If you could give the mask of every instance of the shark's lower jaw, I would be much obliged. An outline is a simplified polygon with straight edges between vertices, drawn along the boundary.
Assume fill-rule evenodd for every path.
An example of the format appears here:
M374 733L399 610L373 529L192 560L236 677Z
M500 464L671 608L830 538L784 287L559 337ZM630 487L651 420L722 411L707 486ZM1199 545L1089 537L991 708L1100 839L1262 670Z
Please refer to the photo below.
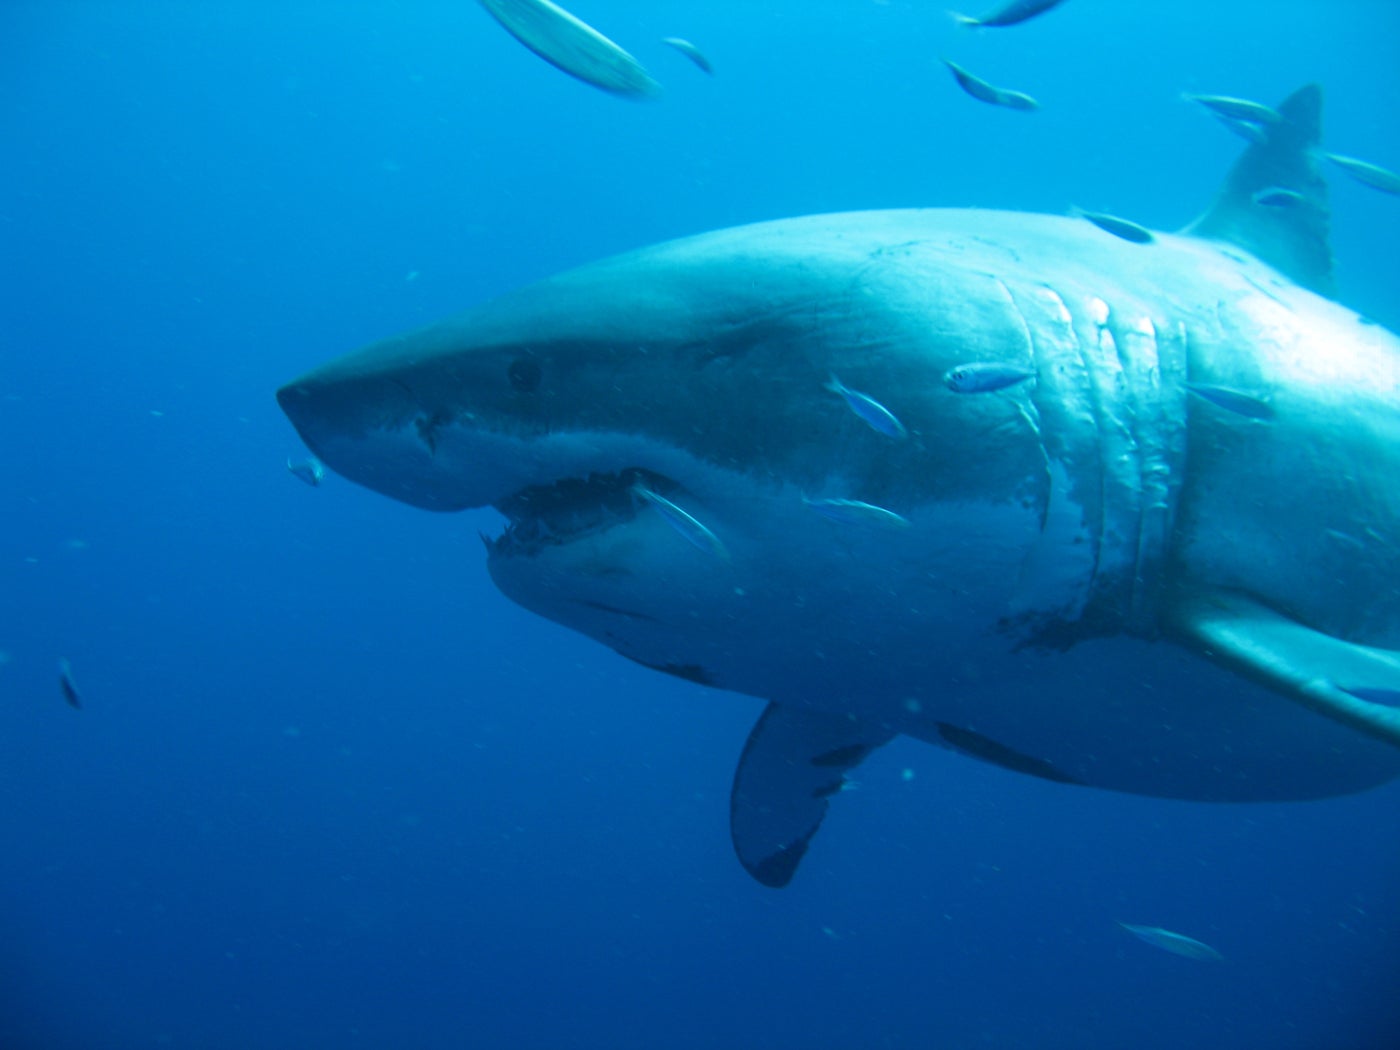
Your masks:
M533 557L547 548L561 546L633 520L638 510L637 486L664 496L679 489L678 483L662 474L636 466L608 472L591 472L581 477L565 477L548 484L532 484L497 502L494 508L507 518L507 526L499 537L485 539L491 557Z

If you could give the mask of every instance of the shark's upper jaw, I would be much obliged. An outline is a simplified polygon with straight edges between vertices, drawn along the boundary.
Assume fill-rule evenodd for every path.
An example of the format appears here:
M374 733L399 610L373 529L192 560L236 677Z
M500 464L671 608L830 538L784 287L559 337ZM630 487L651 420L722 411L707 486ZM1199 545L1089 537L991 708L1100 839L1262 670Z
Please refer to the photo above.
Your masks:
M632 522L641 508L638 487L666 498L680 496L696 502L721 483L714 468L640 428L573 427L557 419L535 419L527 411L514 416L501 410L502 390L491 391L490 379L499 373L509 377L520 355L484 352L472 367L476 382L456 395L440 376L403 372L381 374L369 367L348 375L332 366L290 383L279 391L279 400L310 449L340 474L392 498L427 509L450 511L491 506L507 520L503 532L485 540L492 560L532 558Z
M358 380L349 392L336 383L319 383L314 375L284 387L278 397L312 451L346 477L390 497L426 509L449 511L493 506L506 520L505 530L485 542L492 558L527 558L629 522L638 514L637 487L665 496L686 491L686 478L698 485L696 468L687 455L644 435L588 429L556 428L533 433L529 427L493 425L493 421L467 409L450 414L424 407L408 385L387 380L374 383L373 400L380 412L355 418L346 403L364 404L367 379Z

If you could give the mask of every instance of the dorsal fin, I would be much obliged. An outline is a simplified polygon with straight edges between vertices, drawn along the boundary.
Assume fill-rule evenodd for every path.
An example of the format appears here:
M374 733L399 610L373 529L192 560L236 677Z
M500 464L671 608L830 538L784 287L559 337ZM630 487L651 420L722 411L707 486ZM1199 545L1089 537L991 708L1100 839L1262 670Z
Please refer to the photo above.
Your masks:
M1329 236L1330 220L1327 186L1317 167L1316 154L1321 135L1322 93L1319 84L1308 84L1288 97L1277 109L1283 121L1273 125L1261 125L1261 142L1250 145L1233 167L1209 210L1182 232L1190 235L1228 242L1246 250L1302 286L1330 298L1335 293ZM1273 206L1256 203L1254 195L1274 187L1299 193L1302 199L1291 205Z

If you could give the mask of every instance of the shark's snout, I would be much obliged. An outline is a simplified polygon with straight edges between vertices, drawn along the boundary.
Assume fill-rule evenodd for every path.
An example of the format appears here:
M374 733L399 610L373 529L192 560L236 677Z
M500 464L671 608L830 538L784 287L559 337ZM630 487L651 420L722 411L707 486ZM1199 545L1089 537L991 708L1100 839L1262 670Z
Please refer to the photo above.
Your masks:
M330 368L313 371L277 390L278 403L309 447L320 454L319 444L333 438L365 437L379 429L400 425L420 412L420 406L406 386L389 377L372 375L352 376L335 375Z
M308 373L277 391L278 402L310 450L333 470L352 481L414 506L443 511L495 506L511 523L505 535L491 546L496 554L530 554L633 517L636 485L662 494L680 486L674 474L685 465L669 462L667 447L640 434L640 428L616 428L576 418L600 403L598 382L547 385L537 359L514 348L474 346L467 337L451 353L433 356L412 338L398 341L412 350L387 360L374 354L356 355ZM566 388L585 389L576 399L582 411L557 409Z
M277 390L277 401L309 449L338 473L359 484L396 499L430 510L458 510L490 503L491 493L476 492L464 483L471 475L459 469L458 451L444 448L443 435L450 420L422 403L407 384L391 376L369 372L357 374L332 366L311 372Z

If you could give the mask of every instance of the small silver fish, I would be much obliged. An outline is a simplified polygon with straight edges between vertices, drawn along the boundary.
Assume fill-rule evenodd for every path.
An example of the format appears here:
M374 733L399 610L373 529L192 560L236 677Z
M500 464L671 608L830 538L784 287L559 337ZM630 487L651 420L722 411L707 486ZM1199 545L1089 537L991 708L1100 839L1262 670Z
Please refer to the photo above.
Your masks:
M302 460L294 461L288 457L286 465L289 472L296 478L313 487L318 487L324 477L325 472L324 467L314 456Z
M1400 175L1377 165L1351 157L1331 153L1324 155L1331 161L1340 167L1355 179L1363 184L1386 193L1400 195Z
M1138 244L1149 244L1155 241L1154 235L1146 228L1129 220L1104 213L1078 211L1079 215L1105 231L1121 239Z
M83 706L80 693L77 689L73 679L71 667L67 659L59 659L59 683L62 695L69 706L76 710L80 710Z
M1282 187L1273 186L1262 189L1253 194L1251 200L1258 205L1276 208L1291 208L1307 204L1308 200L1306 196L1298 191Z
M1181 934L1158 927L1146 926L1117 922L1120 927L1152 946L1171 953L1199 961L1223 961L1224 957L1214 948L1202 942Z
M478 0L495 20L529 50L567 74L610 93L629 98L646 98L659 94L660 86L630 54L587 24L548 0Z
M844 499L811 499L804 497L804 504L816 513L832 521L849 525L867 525L888 528L908 528L911 524L908 519L897 513L863 501Z
M1020 111L1032 111L1039 108L1039 103L1032 97L1021 92L999 88L965 70L947 59L943 59L944 64L949 68L958 83L967 94L978 100L1002 107Z
M1243 120L1212 110L1212 114L1220 123L1237 136L1254 145L1264 145L1268 140L1268 132L1260 125L1249 121Z
M1188 382L1186 386L1191 393L1221 408L1244 417L1257 420L1271 420L1275 415L1272 405L1264 398L1221 386Z
M723 560L729 560L729 554L725 546L713 532L691 515L671 501L638 483L632 486L631 491L638 498L652 505L672 528L699 550Z
M976 362L957 366L944 374L943 381L948 388L957 393L983 393L997 391L1036 378L1036 372L1018 366L999 362Z
M866 394L847 387L833 374L824 388L841 396L853 412L870 427L883 435L900 440L907 438L907 430L895 415L873 398Z
M670 46L688 58L700 69L705 73L713 75L713 69L712 65L705 55L692 43L685 39L677 37L663 38L662 42Z
M1056 7L1064 0L1014 0L990 14L979 18L960 14L953 12L952 16L959 24L971 27L1005 27L1019 24Z
M1246 99L1224 96L1184 93L1183 98L1197 103L1218 114L1236 119L1262 125L1276 125L1282 123L1283 117L1272 107Z

